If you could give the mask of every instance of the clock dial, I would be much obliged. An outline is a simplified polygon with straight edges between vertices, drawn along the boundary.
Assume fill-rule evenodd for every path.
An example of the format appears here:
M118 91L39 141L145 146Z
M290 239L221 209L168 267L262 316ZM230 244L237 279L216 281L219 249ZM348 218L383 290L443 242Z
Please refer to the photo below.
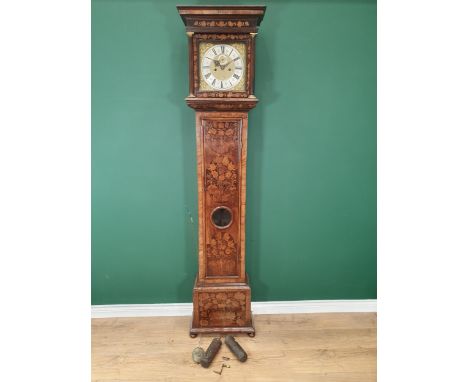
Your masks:
M234 46L227 44L221 44L217 45L214 45L205 50L201 62L201 77L208 86L212 89L223 91L235 89L244 77L244 61L239 51Z

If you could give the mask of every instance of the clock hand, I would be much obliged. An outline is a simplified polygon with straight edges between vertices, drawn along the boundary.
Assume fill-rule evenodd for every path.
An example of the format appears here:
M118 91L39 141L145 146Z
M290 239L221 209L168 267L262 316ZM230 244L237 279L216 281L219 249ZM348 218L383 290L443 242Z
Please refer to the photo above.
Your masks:
M224 65L219 66L221 67L221 70L223 70L232 63L233 63L233 62L232 58L231 61L230 61Z
M209 57L205 57L211 60L216 64L214 65L220 67L220 64L219 60L216 60Z

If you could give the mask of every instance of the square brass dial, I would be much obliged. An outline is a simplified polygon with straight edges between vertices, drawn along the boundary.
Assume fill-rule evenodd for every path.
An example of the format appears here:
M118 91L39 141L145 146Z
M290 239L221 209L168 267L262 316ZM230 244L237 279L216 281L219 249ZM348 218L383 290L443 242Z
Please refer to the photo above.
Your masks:
M224 91L222 90L237 92L246 92L246 78L248 67L247 69L246 44L242 42L200 42L199 47L199 85L199 91ZM242 61L242 73L238 82L233 86L225 89L215 88L207 83L204 78L206 75L207 69L203 70L205 53L214 47L219 46L219 45L228 46L227 52L231 46L231 48L238 52ZM224 69L221 64L221 68L216 69ZM237 72L237 76L241 73ZM234 76L236 73L232 72ZM210 78L214 80L214 77ZM218 87L220 84L218 81Z

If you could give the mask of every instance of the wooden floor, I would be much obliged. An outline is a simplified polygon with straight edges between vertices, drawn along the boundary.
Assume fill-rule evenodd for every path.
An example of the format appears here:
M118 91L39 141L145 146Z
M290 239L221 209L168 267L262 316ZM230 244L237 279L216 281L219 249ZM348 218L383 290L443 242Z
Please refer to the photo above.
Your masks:
M200 336L194 339L188 337L189 317L126 318L92 319L92 381L99 381L245 381L289 381L364 382L376 380L376 313L335 313L327 314L255 315L256 338L243 335L236 337L250 357L244 364L237 361L224 344L209 369L205 369L191 361L192 349L199 345L206 350L213 336ZM220 370L223 362L231 367L224 368L221 376L213 372ZM231 360L222 360L223 355Z

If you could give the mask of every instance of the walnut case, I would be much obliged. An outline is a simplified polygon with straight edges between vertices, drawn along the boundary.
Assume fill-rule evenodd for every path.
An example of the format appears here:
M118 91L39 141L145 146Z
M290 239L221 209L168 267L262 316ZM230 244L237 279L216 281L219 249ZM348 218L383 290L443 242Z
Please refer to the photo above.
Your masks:
M262 6L177 6L178 11L186 27L189 52L189 95L186 99L187 104L196 111L197 165L198 181L199 245L198 261L199 267L193 291L193 314L190 334L193 338L199 333L246 333L253 336L255 331L252 321L251 306L251 290L245 270L245 228L247 143L248 113L258 101L254 94L255 37L266 8ZM199 47L202 42L216 44L245 43L245 86L241 91L200 90L200 66Z

